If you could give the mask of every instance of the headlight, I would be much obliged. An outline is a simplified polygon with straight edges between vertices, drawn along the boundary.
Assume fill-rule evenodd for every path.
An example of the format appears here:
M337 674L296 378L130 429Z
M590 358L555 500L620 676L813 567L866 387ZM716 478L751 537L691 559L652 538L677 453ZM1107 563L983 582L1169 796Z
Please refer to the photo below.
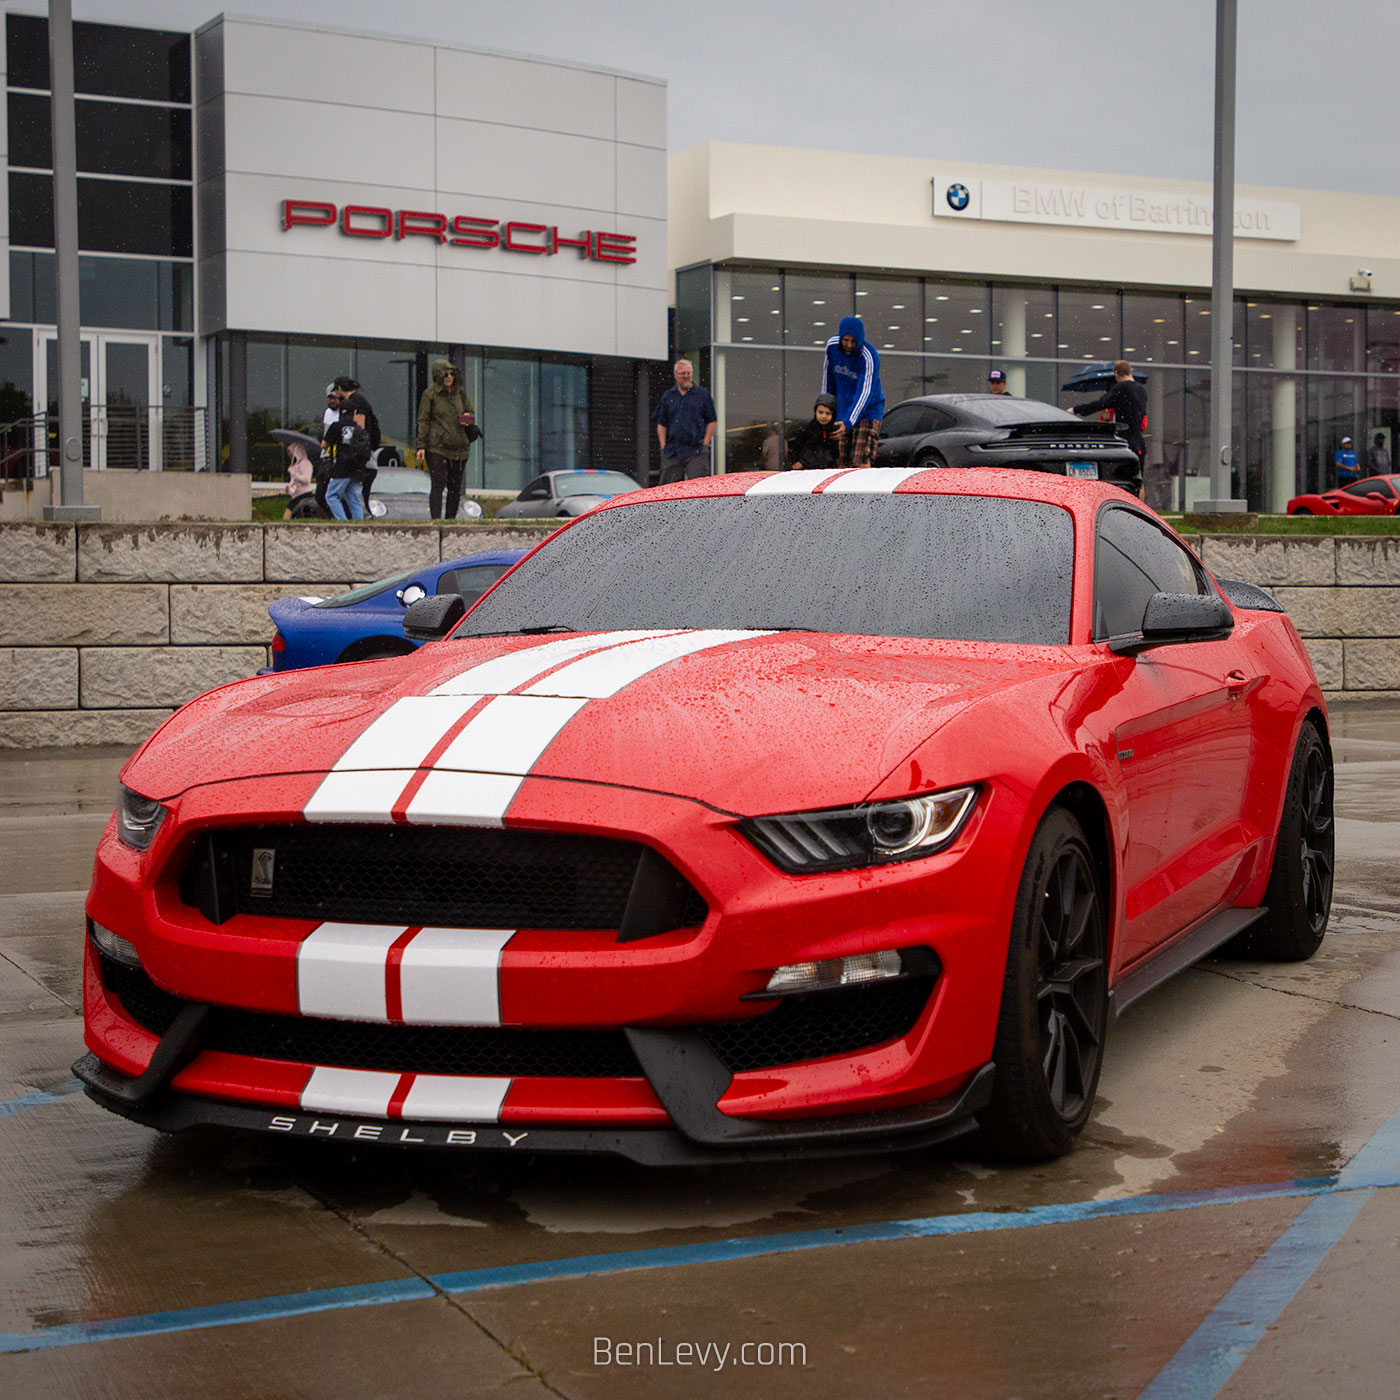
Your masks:
M859 867L923 857L944 848L956 837L976 801L978 788L973 784L937 794L841 809L747 819L739 824L746 835L781 868L794 874Z
M144 851L149 847L167 811L165 807L156 800L144 797L123 786L120 790L117 812L117 828L119 839L128 846L139 851Z

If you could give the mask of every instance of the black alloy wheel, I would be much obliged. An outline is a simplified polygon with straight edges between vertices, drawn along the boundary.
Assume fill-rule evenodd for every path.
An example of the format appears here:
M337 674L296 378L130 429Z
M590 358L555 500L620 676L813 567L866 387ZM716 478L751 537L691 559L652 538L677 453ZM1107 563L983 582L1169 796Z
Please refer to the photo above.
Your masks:
M1312 516L1314 513L1309 509L1305 507L1301 507L1291 513L1296 516Z
M994 1050L996 1072L991 1105L978 1117L983 1145L995 1156L1020 1161L1046 1160L1066 1153L1091 1112L1100 1071L1108 1016L1106 907L1099 870L1078 821L1066 810L1052 808L1035 834L1018 892Z
M1263 900L1268 913L1225 948L1226 955L1274 961L1301 961L1311 957L1320 945L1328 925L1333 888L1335 860L1335 828L1333 806L1333 769L1330 748L1312 719L1303 723L1289 774L1269 883Z
M921 470L946 468L947 463L942 454L935 450L926 450L919 454L914 463L915 469Z

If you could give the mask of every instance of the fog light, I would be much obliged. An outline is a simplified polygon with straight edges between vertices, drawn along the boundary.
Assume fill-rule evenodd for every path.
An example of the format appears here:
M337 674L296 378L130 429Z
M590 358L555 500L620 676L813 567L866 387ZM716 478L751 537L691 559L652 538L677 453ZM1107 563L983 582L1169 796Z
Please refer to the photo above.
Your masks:
M109 929L93 921L89 921L90 934L94 944L101 953L109 959L129 968L138 969L142 967L140 956L135 946Z
M773 996L789 995L855 985L900 977L905 971L901 954L893 949L860 954L832 960L805 962L780 967L773 972L762 995Z

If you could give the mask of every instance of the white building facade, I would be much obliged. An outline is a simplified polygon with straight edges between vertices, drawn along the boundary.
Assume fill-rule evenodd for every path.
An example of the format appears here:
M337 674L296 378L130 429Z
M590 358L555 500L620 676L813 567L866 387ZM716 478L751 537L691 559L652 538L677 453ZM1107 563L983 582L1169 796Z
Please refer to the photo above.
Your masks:
M887 403L927 393L983 391L991 368L1005 370L1012 392L1070 406L1085 399L1061 386L1088 363L1127 358L1148 378L1147 495L1159 507L1188 507L1209 493L1210 184L708 143L671 157L669 246L676 275L676 349L698 360L719 406L721 455L729 470L760 465L765 441L807 419L819 385L821 349L843 315L859 314L880 356ZM1400 433L1400 198L1241 187L1236 200L1234 439L1237 490L1256 508L1281 511L1292 494L1333 484L1333 459L1344 435L1353 438L1362 463L1378 437L1388 451Z
M456 361L487 437L468 467L468 484L516 488L543 469L600 464L634 470L647 456L648 369L667 355L666 87L653 79L414 40L222 15L192 34L88 24L75 25L84 380L90 407L89 465L279 470L282 455L267 430L320 422L326 382L343 373L361 381L390 442L411 450L417 401L439 355ZM51 161L48 154L47 27L41 14L8 13L4 27L8 124L0 153L8 198L0 309L7 321L0 356L0 420L45 413L54 369Z

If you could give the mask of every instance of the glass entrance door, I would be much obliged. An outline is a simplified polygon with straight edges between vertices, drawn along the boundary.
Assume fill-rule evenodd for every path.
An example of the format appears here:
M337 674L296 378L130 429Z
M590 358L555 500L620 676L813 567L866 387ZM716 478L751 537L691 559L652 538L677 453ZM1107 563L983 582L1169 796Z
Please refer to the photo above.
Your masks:
M96 333L82 336L81 367L83 410L83 465L97 469L161 469L161 443L154 406L160 402L155 392L158 380L158 337L133 335ZM58 349L56 336L46 334L43 364L45 378L40 400L47 404L51 424L56 425L58 410Z

